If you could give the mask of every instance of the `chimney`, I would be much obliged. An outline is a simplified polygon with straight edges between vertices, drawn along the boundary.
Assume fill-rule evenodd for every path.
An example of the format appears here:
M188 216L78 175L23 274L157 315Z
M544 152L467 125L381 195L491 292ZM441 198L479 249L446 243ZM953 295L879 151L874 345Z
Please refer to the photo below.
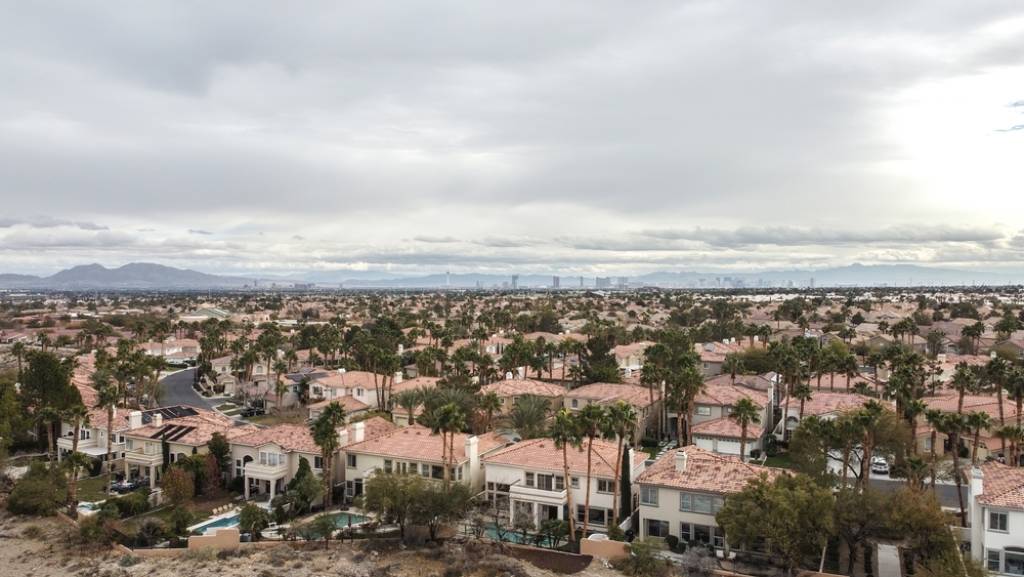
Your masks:
M517 375L518 379L524 379L526 371L525 372L525 367L520 367L516 369Z
M675 459L675 467L676 471L681 472L686 472L688 465L688 456L685 450L680 449L676 452Z
M513 378L513 376L512 372L506 372L504 376L505 380L509 380Z
M994 349L993 351L990 351L990 357L991 359L995 359L997 357L997 353Z
M129 412L129 429L137 429L142 427L142 412L137 410Z
M397 353L398 355L402 355L404 352L404 345L400 343L399 343L397 347Z
M465 452L468 463L468 474L464 480L468 481L471 487L477 487L477 478L480 473L479 446L479 438L475 436L468 436L465 441Z
M983 473L979 467L972 467L968 490L968 503L971 549L971 556L975 559L981 561L984 553L983 549L985 524L984 515L984 508L978 504L978 499L984 492Z
M403 382L404 376L402 371L397 371L394 373L393 380L394 384L398 384Z
M361 421L352 425L353 438L353 442L357 443L363 441L365 437L365 422Z
M161 413L157 412L158 413L154 413L153 417L152 424L157 427L161 427L163 424L163 417Z

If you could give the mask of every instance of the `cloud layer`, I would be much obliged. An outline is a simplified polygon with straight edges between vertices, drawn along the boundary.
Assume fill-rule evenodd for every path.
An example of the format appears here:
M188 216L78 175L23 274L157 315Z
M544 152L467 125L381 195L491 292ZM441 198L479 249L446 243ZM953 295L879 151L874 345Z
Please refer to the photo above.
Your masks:
M410 272L439 271L634 273L657 269L757 269L867 262L910 262L1024 269L1021 229L1024 132L1018 130L1024 86L1024 8L1015 0L977 4L948 0L844 5L785 2L761 6L737 0L676 2L432 3L316 2L293 6L182 2L40 5L13 2L0 8L0 191L0 271L49 272L70 264L151 260L216 272L280 272L343 268Z

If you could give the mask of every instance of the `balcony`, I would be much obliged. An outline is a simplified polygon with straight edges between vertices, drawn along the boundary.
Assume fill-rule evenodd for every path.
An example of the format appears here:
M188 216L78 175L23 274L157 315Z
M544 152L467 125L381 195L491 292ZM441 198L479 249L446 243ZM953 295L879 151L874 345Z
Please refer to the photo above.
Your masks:
M251 478L267 480L275 480L283 478L288 474L289 467L286 461L277 465L263 465L256 462L250 462L245 464L244 469L244 475Z
M525 500L552 505L563 505L567 503L567 491L564 489L559 491L528 487L516 484L510 487L509 495L512 499Z
M125 460L128 464L146 466L157 466L163 464L163 455L161 451L157 451L152 453L147 453L137 450L125 451Z

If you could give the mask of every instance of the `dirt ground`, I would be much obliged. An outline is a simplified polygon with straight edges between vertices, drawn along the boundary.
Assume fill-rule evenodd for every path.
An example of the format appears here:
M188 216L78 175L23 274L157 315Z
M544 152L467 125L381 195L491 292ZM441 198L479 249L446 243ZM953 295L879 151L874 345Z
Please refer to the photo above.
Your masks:
M320 577L332 576L357 577L555 577L555 574L495 552L489 546L474 544L465 547L456 545L424 550L372 551L365 546L332 543L329 550L297 550L285 545L271 549L247 550L241 553L221 556L206 552L170 558L131 558L109 551L82 548L74 544L73 529L55 519L21 519L0 512L0 577L206 577ZM585 570L576 574L582 577L622 577L596 560Z

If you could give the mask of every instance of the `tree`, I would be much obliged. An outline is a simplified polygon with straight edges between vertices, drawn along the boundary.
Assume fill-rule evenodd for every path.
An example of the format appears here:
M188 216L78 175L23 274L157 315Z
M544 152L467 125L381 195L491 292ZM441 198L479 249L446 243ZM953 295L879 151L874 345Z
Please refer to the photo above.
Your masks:
M967 413L965 423L966 427L969 431L973 431L973 435L971 455L972 466L977 466L977 453L980 442L980 435L982 430L987 430L992 424L992 420L988 413L978 411Z
M954 414L950 413L945 415L939 424L940 428L939 430L947 435L949 439L952 452L952 472L957 489L962 527L967 527L967 515L962 490L961 492L962 481L960 467L960 438L963 432L968 430L968 425L966 417L959 413Z
M436 540L440 527L446 524L463 518L469 510L472 502L472 496L470 488L466 485L461 483L446 485L434 483L424 483L422 489L416 493L416 498L410 513L410 519L415 524L427 526L432 540Z
M405 537L407 524L427 481L422 476L394 473L378 473L364 482L364 491L360 498L360 507L375 514L380 518L398 525L401 538Z
M65 501L67 488L66 478L59 467L49 467L44 463L34 460L30 465L28 470L15 485L7 501L7 509L13 513L19 514L48 516L54 514Z
M592 446L593 440L599 436L605 427L606 417L606 412L603 406L595 404L588 404L576 414L576 418L581 436L587 440L587 464L585 493L585 506L583 526L583 538L586 538L589 525L592 466L593 451Z
M73 436L71 453L67 456L65 464L68 468L68 514L73 518L77 518L77 491L79 471L88 465L90 461L88 457L78 451L82 426L88 424L89 414L84 404L78 403L65 410L63 417L72 423L72 432Z
M333 401L324 407L321 413L310 425L313 440L321 450L323 483L324 487L324 502L325 508L329 508L333 501L332 491L333 487L333 457L340 447L338 429L345 426L346 420L345 410L338 402Z
M746 451L747 435L748 429L751 424L761 424L761 407L749 398L745 397L737 401L728 417L741 427L740 461L746 461Z
M494 415L501 410L501 399L493 390L479 396L477 404L478 409L484 414L484 430L491 430Z
M722 370L730 375L730 383L735 384L737 374L744 372L744 364L742 358L730 353L725 359L722 366Z
M616 462L614 468L614 479L612 516L613 526L618 526L619 514L619 497L621 481L620 477L624 456L624 446L632 437L636 428L637 416L632 406L624 401L620 400L608 406L604 426L604 437L617 441Z
M837 535L845 542L849 551L846 574L854 574L854 567L864 544L870 537L879 535L884 530L887 519L887 499L877 491L870 489L860 492L842 487L835 497L834 516L834 524Z
M107 487L108 495L112 490L115 463L113 447L114 435L114 416L121 393L117 384L106 370L100 368L92 375L93 387L97 390L99 407L106 409L106 446L105 465L107 472Z
M183 505L192 499L195 493L195 479L193 474L181 466L172 466L165 472L162 482L163 495L174 505Z
M515 404L505 417L503 421L507 429L516 432L522 439L530 439L542 436L549 415L550 405L548 398L535 395L522 395L516 399Z
M556 413L550 429L549 434L554 442L556 448L560 449L562 453L563 473L564 481L567 486L571 486L571 475L568 460L568 449L581 450L582 436L580 432L579 423L568 409L563 408ZM573 491L566 491L569 522L569 543L574 543L576 538L575 521L575 514L572 497Z
M422 391L418 389L408 389L395 394L392 398L393 404L398 407L404 409L408 420L408 424L413 424L415 420L415 410L423 401L424 396Z
M965 362L961 362L956 365L954 374L951 380L951 386L958 392L958 398L957 413L962 414L965 394L977 392L979 381L978 374L974 368Z
M231 451L229 442L223 433L219 432L214 432L207 444L209 454L213 456L220 471L224 472L231 466Z
M269 513L264 509L254 503L247 503L241 510L239 516L239 528L242 532L249 533L252 537L253 541L258 541L261 536L261 531L268 527L271 519Z
M716 517L717 523L723 528L731 543L742 546L752 545L763 538L770 542L772 553L779 556L786 567L789 575L793 575L804 557L820 555L834 529L834 501L830 490L815 483L808 477L801 475L781 475L771 482L766 474L749 483L745 489L728 497Z

